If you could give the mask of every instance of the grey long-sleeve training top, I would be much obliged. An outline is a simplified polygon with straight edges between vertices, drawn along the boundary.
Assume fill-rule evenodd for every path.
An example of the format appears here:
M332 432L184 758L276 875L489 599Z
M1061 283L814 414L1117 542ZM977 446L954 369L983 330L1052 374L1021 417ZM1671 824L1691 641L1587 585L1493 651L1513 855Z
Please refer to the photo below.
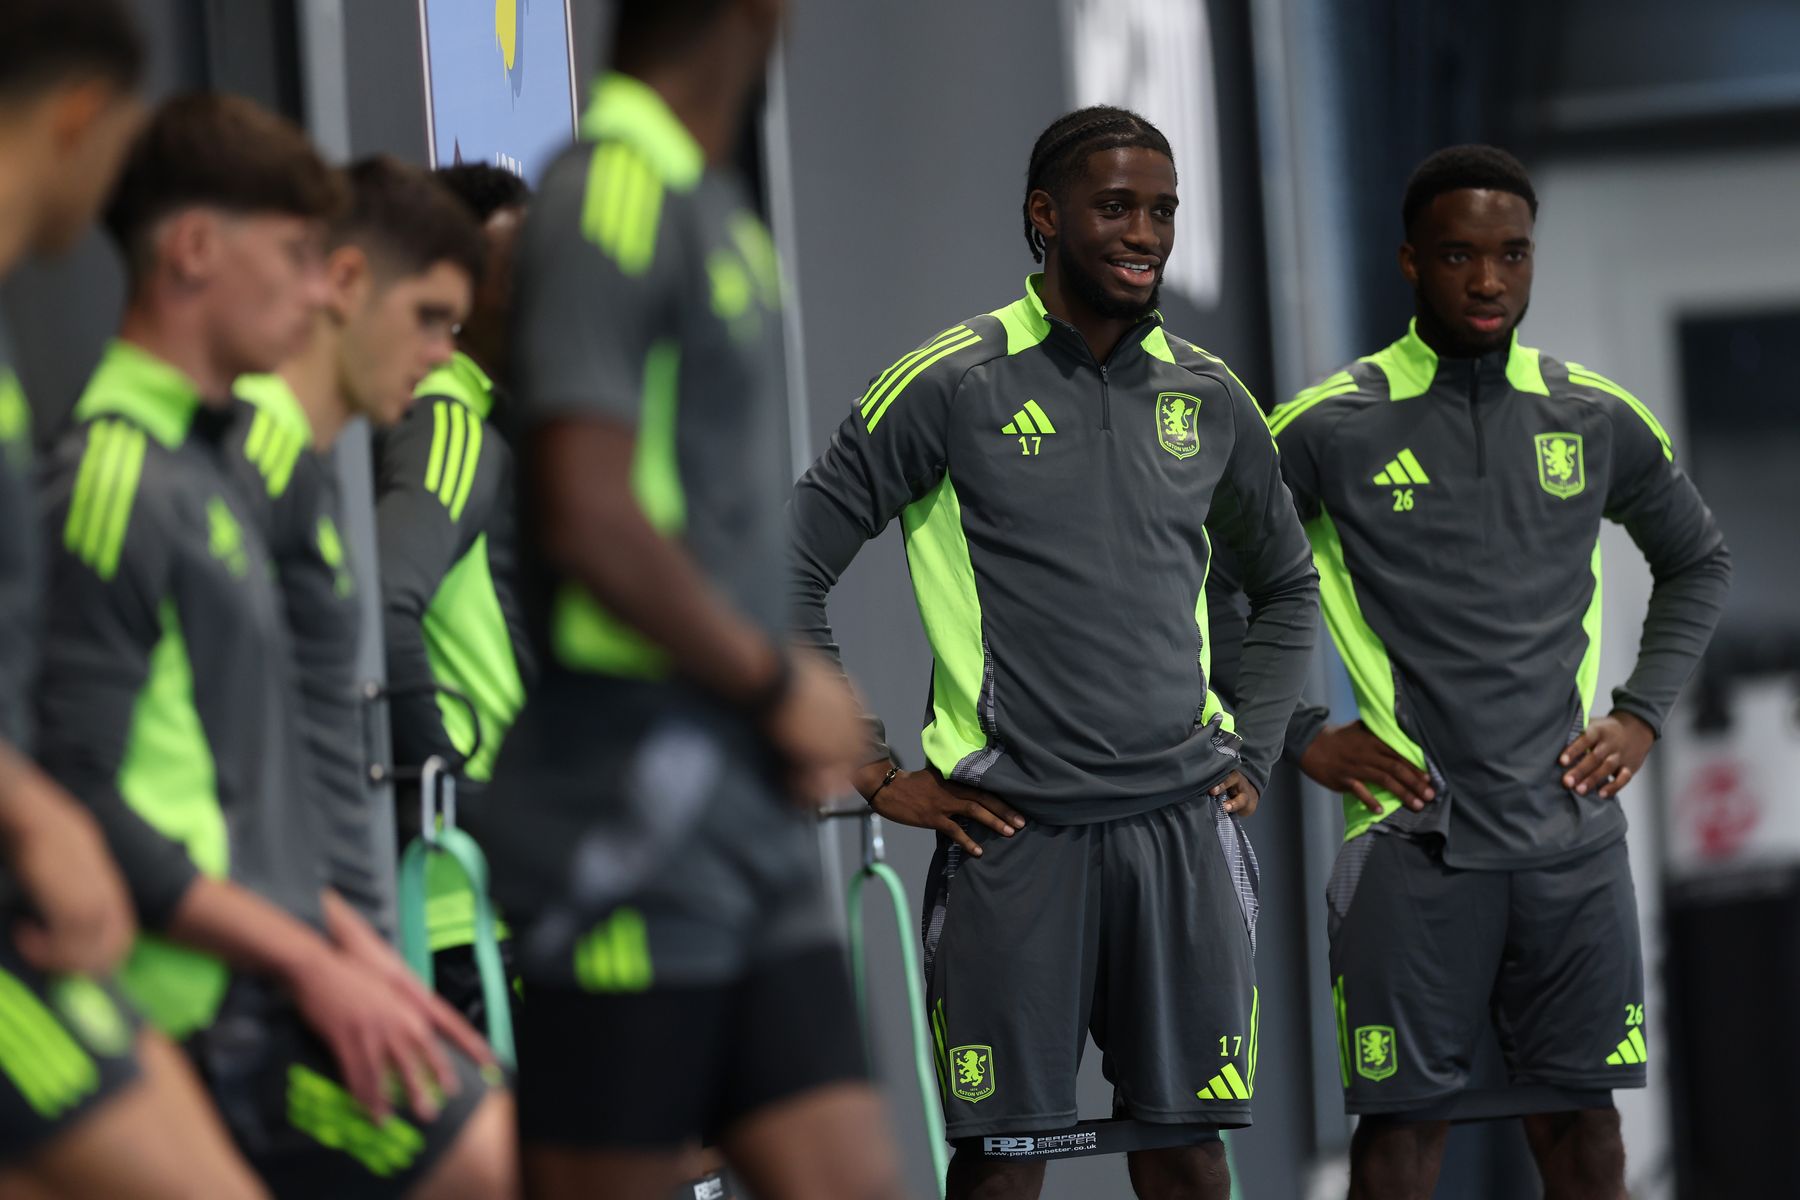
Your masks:
M1635 668L1612 702L1658 730L1718 623L1729 584L1729 555L1711 513L1676 461L1667 433L1640 401L1604 376L1517 344L1477 359L1441 359L1411 330L1400 340L1306 390L1271 415L1284 473L1313 546L1325 619L1351 674L1362 719L1387 744L1432 774L1441 798L1421 814L1396 818L1409 828L1443 833L1448 863L1463 867L1513 869L1566 859L1623 837L1627 821L1617 801L1564 790L1557 756L1587 722L1598 680L1601 613L1601 520L1621 523L1648 560L1655 580ZM1395 815L1399 801L1383 790L1383 815L1346 801L1348 837ZM1299 754L1316 734L1325 710L1301 708L1288 731L1289 754Z
M1199 795L1235 767L1262 787L1303 681L1313 636L1317 581L1278 466L1274 444L1257 405L1222 361L1165 331L1158 315L1145 320L1100 364L1075 328L1045 313L1034 276L1024 298L951 327L879 375L795 490L795 616L801 636L830 647L825 597L861 546L900 516L913 586L934 660L924 743L929 760L945 777L994 791L1035 821L1067 825L1114 819ZM1213 536L1236 548L1252 605L1239 680L1242 707L1229 713L1210 690L1205 592Z

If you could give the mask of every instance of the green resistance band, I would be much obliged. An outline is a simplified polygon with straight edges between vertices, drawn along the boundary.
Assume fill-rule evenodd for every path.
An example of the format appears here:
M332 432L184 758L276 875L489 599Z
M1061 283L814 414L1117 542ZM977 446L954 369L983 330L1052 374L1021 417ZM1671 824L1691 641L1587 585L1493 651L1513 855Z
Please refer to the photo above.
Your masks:
M867 995L867 950L863 919L863 890L872 878L885 885L899 933L916 1079L939 1197L943 1197L948 1158L942 1112L935 1084L935 1070L928 1039L926 1005L921 971L911 932L904 886L897 872L885 862L885 847L879 817L865 810L830 815L863 815L865 822L863 828L863 865L848 884L848 939L855 991L866 1047L873 1021Z
M398 899L402 953L413 970L429 987L436 981L426 917L426 879L428 862L434 854L447 856L461 871L473 897L475 922L473 947L486 1011L488 1040L501 1064L509 1071L515 1068L516 1060L508 983L500 953L489 887L488 861L474 839L456 826L455 778L438 755L427 760L420 772L421 834L409 843L402 856L398 886Z

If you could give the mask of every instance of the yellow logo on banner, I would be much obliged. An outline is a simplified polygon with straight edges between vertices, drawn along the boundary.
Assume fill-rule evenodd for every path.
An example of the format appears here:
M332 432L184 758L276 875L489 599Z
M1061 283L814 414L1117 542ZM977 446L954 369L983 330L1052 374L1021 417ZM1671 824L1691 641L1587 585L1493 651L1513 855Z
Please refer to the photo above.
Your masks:
M495 31L506 69L510 72L515 66L519 38L518 17L518 0L495 0Z

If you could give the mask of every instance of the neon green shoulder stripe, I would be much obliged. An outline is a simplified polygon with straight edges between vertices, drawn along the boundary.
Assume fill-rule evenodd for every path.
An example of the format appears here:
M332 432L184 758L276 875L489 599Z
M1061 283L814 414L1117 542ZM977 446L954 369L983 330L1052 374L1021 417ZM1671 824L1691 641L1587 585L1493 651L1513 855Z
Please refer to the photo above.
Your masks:
M1374 364L1387 378L1390 399L1396 401L1414 398L1427 392L1435 378L1439 361L1437 354L1418 336L1416 320L1409 321L1407 333L1390 345L1360 360Z
M664 182L640 149L623 141L607 141L595 148L591 161L581 221L582 234L610 257L629 278L644 275L653 261L665 193Z
M263 477L269 496L278 497L285 493L300 455L311 441L312 433L310 422L288 382L276 373L241 376L233 385L233 392L257 409L243 449L246 457Z
M1301 416L1324 401L1357 389L1358 385L1348 371L1340 371L1318 384L1300 392L1291 400L1276 407L1267 420L1271 430L1276 436Z
M475 411L460 402L440 399L432 403L433 435L428 457L424 485L445 506L453 520L460 520L472 489L478 467L484 435L484 423Z
M1571 382L1596 388L1614 396L1626 404L1650 429L1660 445L1666 459L1672 461L1674 457L1672 443L1664 428L1647 407L1633 395L1615 382L1575 363L1566 363Z
M923 347L902 358L879 377L862 399L860 411L867 423L867 430L871 435L887 411L911 382L935 364L963 349L978 344L982 338L964 325L958 325L944 332Z
M1028 295L988 314L1000 321L1007 337L1007 355L1015 355L1040 344L1048 336L1049 326L1040 306L1035 308Z
M1177 362L1164 331L1160 325L1156 325L1145 335L1140 344L1144 350L1154 358L1173 365Z
M1192 352L1213 365L1223 368L1232 379L1261 411L1261 406L1256 401L1255 395L1225 360L1193 342L1167 334L1159 325L1153 332L1145 337L1143 345L1154 357L1165 358L1152 344L1160 335L1164 350L1169 350L1171 342ZM1171 351L1164 361L1176 362Z
M1549 391L1542 374L1540 350L1520 344L1515 330L1505 370L1509 382L1517 391L1548 396Z
M147 435L133 424L120 420L100 420L90 424L87 444L78 471L64 528L63 545L107 582L116 574L146 453Z
M705 153L700 145L658 92L640 80L615 71L601 76L593 86L590 103L580 122L580 136L592 141L617 140L628 142L652 162L659 176L671 187L684 192L696 187L705 170Z

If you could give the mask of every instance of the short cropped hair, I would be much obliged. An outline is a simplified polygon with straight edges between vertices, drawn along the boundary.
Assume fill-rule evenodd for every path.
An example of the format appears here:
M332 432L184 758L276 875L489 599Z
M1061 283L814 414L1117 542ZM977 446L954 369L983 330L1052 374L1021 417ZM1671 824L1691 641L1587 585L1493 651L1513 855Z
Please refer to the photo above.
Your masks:
M328 221L336 218L344 207L345 186L340 174L325 163L305 133L295 124L241 96L197 91L171 98L156 110L132 147L105 216L106 225L124 253L133 280L141 278L149 266L149 235L158 222L171 214L192 207L215 207L237 213L272 213Z
M136 90L144 70L145 48L138 26L120 0L5 0L0 5L0 102L30 98L67 81L87 77L102 78L124 91Z
M359 160L344 171L349 190L349 206L332 228L333 247L351 244L361 247L375 263L403 275L422 274L438 263L448 261L466 270L472 280L479 281L487 252L480 225L459 198L428 171L383 154Z
M1518 159L1505 150L1490 145L1470 144L1440 149L1425 159L1413 172L1406 187L1402 208L1403 228L1409 237L1416 217L1437 197L1451 191L1474 189L1508 192L1525 199L1534 221L1538 212L1537 198L1528 174Z

